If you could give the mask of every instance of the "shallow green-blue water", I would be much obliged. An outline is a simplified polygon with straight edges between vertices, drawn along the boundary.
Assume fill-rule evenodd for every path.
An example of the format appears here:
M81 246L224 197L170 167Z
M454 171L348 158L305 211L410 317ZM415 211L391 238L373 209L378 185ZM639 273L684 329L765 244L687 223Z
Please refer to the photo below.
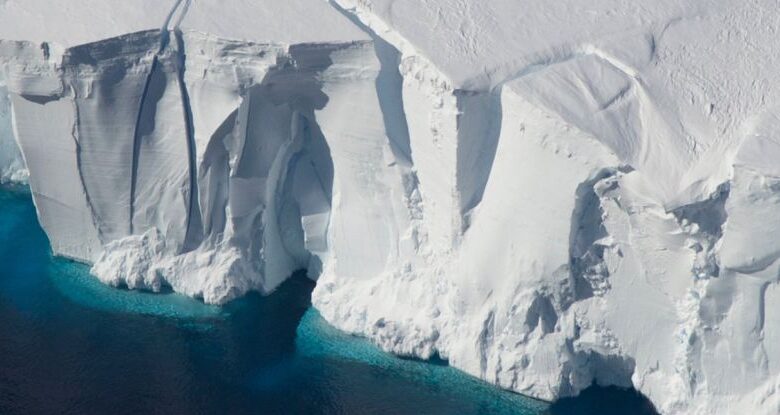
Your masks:
M292 278L270 297L251 295L222 307L209 306L174 293L156 294L108 288L90 276L84 265L52 257L46 237L38 225L29 193L24 189L0 188L0 389L0 414L54 413L59 414L453 414L650 414L647 404L634 394L596 388L577 399L564 400L553 406L492 387L441 363L400 359L382 352L365 340L346 335L329 326L310 306L309 297L314 283L300 275Z

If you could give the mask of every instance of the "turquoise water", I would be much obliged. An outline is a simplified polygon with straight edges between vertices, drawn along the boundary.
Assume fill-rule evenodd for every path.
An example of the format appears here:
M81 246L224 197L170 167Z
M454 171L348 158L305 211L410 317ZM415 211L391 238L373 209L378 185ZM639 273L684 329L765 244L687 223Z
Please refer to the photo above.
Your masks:
M222 307L209 306L174 293L157 294L108 288L90 276L86 266L52 256L45 236L38 226L33 205L25 189L0 189L0 300L0 414L54 413L61 414L135 414L139 413L184 414L516 414L525 415L548 414L649 414L647 404L635 394L595 388L581 397L550 405L493 387L448 367L445 362L423 362L401 359L382 352L366 341L340 332L328 325L310 306L309 298L313 283L302 275L295 275L270 297L251 295Z

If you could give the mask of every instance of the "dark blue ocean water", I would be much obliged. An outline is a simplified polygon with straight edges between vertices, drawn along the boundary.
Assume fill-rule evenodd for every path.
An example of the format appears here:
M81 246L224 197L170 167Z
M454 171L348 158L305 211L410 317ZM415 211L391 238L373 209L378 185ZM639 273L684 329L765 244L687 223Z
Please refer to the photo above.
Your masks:
M26 189L0 188L0 414L451 414L545 414L564 415L653 414L651 407L636 394L609 389L590 389L579 398L564 400L552 406L486 385L439 362L431 363L400 359L381 352L365 340L346 335L328 326L310 305L309 296L314 284L302 275L295 276L269 297L251 295L219 309L175 294L155 294L109 288L92 279L84 265L52 257L46 237L37 224L34 208Z

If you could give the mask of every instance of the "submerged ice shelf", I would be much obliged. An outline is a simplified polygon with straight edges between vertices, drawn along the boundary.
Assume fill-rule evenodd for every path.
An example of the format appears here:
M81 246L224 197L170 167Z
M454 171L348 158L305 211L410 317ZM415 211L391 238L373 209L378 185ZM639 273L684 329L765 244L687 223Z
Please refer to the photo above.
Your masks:
M500 386L545 400L574 395L592 384L634 386L666 414L747 413L768 414L780 412L780 309L777 302L780 248L773 235L780 226L777 115L780 94L778 12L773 2L599 0L546 2L411 0L301 0L270 2L201 0L116 2L90 0L54 5L42 0L10 0L0 3L0 168L3 179L28 177L40 220L56 253L93 264L93 273L108 284L156 290L165 288L220 304L254 290L268 294L299 268L317 280L312 301L323 317L338 328L367 337L387 351L422 358L441 355L455 367ZM32 16L41 16L47 24L28 24Z

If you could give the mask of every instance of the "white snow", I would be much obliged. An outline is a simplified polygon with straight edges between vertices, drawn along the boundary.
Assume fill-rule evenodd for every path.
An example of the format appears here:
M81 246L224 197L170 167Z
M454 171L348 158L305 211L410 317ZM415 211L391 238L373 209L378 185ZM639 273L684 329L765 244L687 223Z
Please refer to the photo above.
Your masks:
M249 0L201 1L190 0L179 26L183 31L197 31L225 39L261 42L274 42L291 44L308 42L325 43L338 43L369 39L367 34L354 25L345 24L345 19L324 1L300 1L278 2L270 8L268 2Z
M0 40L27 41L37 43L52 42L65 47L81 45L131 33L159 29L176 0L140 0L118 1L89 0L52 2L47 0L5 0L0 3Z
M166 286L211 303L222 303L252 290L269 293L298 268L317 280L312 302L329 322L344 330L369 337L386 351L426 358L438 353L454 366L503 387L544 399L574 395L594 382L637 387L665 414L780 413L780 245L774 237L780 227L780 141L777 137L780 94L780 13L776 2L577 0L546 2L495 0L294 0L263 2L245 0L97 1L59 2L0 0L0 174L21 179L26 165L39 217L56 253L93 263L93 273L108 284L159 290Z

